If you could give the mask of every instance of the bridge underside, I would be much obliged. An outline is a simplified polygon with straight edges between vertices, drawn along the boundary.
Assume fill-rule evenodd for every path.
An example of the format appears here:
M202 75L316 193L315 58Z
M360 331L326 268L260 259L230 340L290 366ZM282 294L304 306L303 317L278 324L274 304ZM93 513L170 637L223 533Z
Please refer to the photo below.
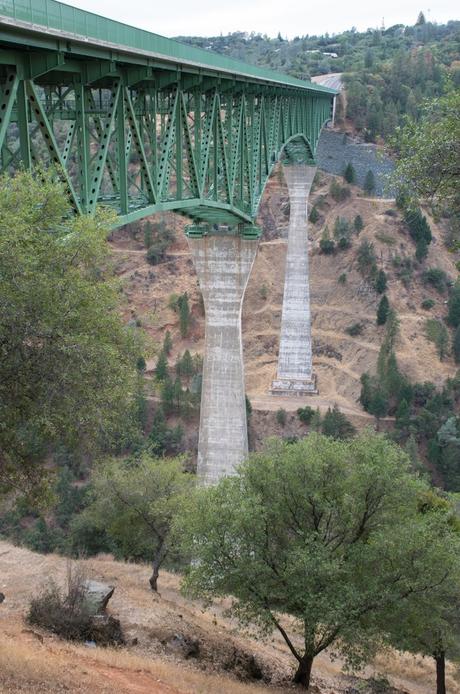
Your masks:
M0 21L0 171L11 174L20 167L53 166L64 182L71 206L76 213L93 213L98 204L108 205L116 211L118 226L164 210L173 210L199 224L222 225L240 229L253 223L265 185L275 164L282 155L287 162L313 161L321 128L331 113L331 94L225 75L191 67L185 68L139 58L128 57L95 47L90 50L42 37L25 45L20 33L2 30Z

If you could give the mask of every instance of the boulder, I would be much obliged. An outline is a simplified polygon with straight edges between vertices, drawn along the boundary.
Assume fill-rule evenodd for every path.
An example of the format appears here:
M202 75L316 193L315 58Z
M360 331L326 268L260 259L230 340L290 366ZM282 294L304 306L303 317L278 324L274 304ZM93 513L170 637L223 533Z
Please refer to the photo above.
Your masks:
M96 614L103 612L114 592L114 587L95 580L86 580L84 583L85 595L85 599L91 613Z

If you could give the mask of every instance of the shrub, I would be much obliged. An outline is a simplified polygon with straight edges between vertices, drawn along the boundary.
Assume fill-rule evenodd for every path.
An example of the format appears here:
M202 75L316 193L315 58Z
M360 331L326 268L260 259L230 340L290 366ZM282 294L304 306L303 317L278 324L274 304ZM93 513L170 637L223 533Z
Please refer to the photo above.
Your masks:
M285 426L287 419L287 415L286 411L282 408L280 408L276 413L276 420L279 425L283 427Z
M259 295L261 299L265 301L267 299L268 295L268 290L266 285L264 282L259 289Z
M363 330L364 327L362 323L358 322L346 327L344 332L351 336L357 336L362 334Z
M340 202L346 200L352 194L349 188L345 186L343 187L334 179L331 183L329 191L332 197L336 202Z
M427 298L422 301L421 306L424 310L429 310L435 306L435 302L433 299Z
M180 296L178 300L178 306L179 316L180 330L182 338L186 337L187 335L190 323L190 312L188 300L188 295L186 291L185 293Z
M320 242L320 249L323 254L329 255L334 253L335 249L335 245L334 241L330 237L329 230L327 226L326 226L323 232Z
M439 268L428 268L423 272L422 276L422 280L424 284L430 284L440 293L444 293L449 285L449 278L443 270Z
M390 307L388 299L384 294L379 303L377 311L377 325L381 326L385 324L389 315Z
M168 375L168 364L166 355L164 351L162 350L159 355L155 368L155 374L156 378L160 381L164 380Z
M315 225L319 218L319 214L317 209L316 206L313 206L310 213L309 218L309 220L313 225L314 223Z
M364 181L364 185L363 187L365 192L369 195L373 194L375 191L375 178L374 174L372 170L368 170Z
M346 284L347 280L347 275L346 273L342 273L338 278L338 282L342 285Z
M154 265L158 264L164 259L167 246L167 242L162 241L158 241L149 246L147 251L146 258L150 265Z
M344 173L343 175L346 182L350 184L354 184L356 177L355 170L352 164L349 162L345 168Z
M367 277L372 273L372 268L376 268L376 257L373 244L365 238L358 247L357 256L357 260L358 270L362 276Z
M315 412L315 410L309 406L305 406L305 407L297 409L297 415L299 419L302 423L306 425L310 423Z
M96 612L99 605L95 605L87 591L86 578L80 566L74 567L69 562L67 574L67 590L65 595L52 578L38 596L32 599L27 617L28 623L48 630L66 639L76 641L94 641L103 645L124 645L124 640L119 620Z
M342 237L341 237L336 247L340 250L346 250L350 248L351 246L351 242L348 238Z

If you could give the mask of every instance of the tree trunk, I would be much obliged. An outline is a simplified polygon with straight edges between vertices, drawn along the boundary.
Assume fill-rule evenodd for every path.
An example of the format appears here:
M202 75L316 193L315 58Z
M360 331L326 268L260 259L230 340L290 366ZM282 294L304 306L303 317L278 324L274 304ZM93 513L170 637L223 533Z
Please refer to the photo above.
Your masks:
M308 690L310 685L311 672L312 668L313 661L313 657L305 655L299 663L298 668L295 674L294 678L294 682L301 685Z
M152 562L152 574L149 580L150 586L152 591L157 592L157 583L159 575L159 570L167 554L167 549L164 544L161 544L155 554L154 558Z
M441 651L433 655L436 663L436 694L446 694L445 671L445 651Z

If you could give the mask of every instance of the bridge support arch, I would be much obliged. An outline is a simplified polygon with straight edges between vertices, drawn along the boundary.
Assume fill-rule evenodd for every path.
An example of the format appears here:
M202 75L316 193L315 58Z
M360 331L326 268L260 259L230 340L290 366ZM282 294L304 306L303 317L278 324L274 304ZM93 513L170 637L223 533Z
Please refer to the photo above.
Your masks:
M248 442L241 325L242 304L246 287L258 248L257 232L253 231L253 238L243 238L241 234L229 235L215 230L201 235L198 229L192 227L188 234L188 241L203 296L205 308L205 344L198 453L197 472L202 484L209 485L215 483L222 477L234 473L235 469L248 455Z

